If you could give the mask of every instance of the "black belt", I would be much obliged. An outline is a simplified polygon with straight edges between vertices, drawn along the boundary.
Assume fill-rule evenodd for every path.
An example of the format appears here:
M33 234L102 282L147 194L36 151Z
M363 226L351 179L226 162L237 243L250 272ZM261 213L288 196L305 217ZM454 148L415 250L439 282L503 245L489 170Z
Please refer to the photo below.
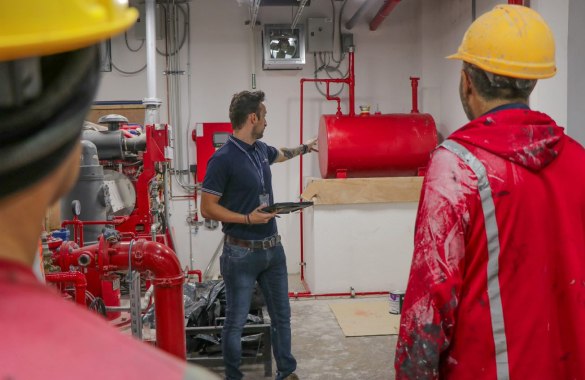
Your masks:
M261 249L265 250L271 248L272 248L281 242L281 235L276 235L271 237L264 240L243 240L239 239L226 235L225 236L225 240L227 243L246 248L255 249Z

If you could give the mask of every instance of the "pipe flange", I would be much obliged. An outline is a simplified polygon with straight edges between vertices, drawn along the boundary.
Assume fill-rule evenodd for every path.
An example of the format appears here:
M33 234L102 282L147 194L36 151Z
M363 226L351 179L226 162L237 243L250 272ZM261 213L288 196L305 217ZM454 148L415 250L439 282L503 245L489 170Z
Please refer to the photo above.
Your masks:
M159 107L162 103L162 101L160 99L156 98L144 98L143 101L142 101L145 106L152 106Z
M184 284L185 278L184 274L182 274L175 277L161 278L155 278L151 280L154 285L160 287L164 287L169 288Z

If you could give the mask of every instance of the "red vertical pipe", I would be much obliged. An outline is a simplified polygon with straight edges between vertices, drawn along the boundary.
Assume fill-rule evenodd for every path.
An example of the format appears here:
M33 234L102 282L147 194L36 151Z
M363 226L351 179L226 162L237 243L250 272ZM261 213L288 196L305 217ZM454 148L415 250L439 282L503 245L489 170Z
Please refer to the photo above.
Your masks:
M85 307L86 305L85 297L87 284L85 276L81 272L71 271L70 272L56 273L45 274L45 278L46 282L53 283L74 283L75 289L75 299L76 303L80 305Z
M382 6L379 11L371 22L370 25L370 30L375 31L382 24L385 19L392 11L401 0L387 0Z
M349 50L349 116L355 116L355 93L354 95L355 88L355 84L354 61L354 47L350 45Z
M186 356L186 343L184 321L183 290L184 274L176 254L168 247L159 243L140 239L132 245L132 269L142 272L149 270L154 274L153 284L155 288L154 292L157 346L161 349L184 360ZM120 269L128 269L129 242L121 242L114 245L110 248L116 251L109 257L109 263Z
M513 5L523 5L523 0L509 0L508 4Z
M420 113L418 109L418 82L421 78L411 77L410 77L412 88L412 109L411 114L416 114Z
M303 212L299 213L300 217L300 250L301 274L301 281L304 281L304 244L303 221ZM304 144L303 137L303 100L303 95L304 79L301 79L300 107L300 144ZM300 157L300 196L302 195L303 187L303 154Z

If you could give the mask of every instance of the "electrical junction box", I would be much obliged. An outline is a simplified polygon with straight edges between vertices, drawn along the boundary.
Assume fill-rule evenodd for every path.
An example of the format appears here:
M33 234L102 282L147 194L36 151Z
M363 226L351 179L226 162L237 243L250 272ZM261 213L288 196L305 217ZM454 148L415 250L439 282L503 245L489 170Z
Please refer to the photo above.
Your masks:
M145 4L137 4L133 6L139 11L139 17L133 27L134 33L134 39L139 40L146 40L146 27ZM162 40L164 36L163 32L164 24L165 26L163 13L159 4L155 4L155 19L156 29L155 34L157 40Z
M333 18L308 18L308 25L307 33L308 37L308 53L323 52L333 52Z
M348 34L350 33L346 34L342 34L341 36L342 44L342 51L343 53L347 53L349 52L349 48L352 44L353 46L353 34Z

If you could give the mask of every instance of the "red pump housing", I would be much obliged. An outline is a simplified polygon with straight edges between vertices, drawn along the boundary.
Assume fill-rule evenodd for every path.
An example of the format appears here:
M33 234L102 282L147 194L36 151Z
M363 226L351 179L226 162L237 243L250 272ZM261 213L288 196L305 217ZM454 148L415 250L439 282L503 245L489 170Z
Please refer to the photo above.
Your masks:
M323 115L320 120L319 131L319 164L321 176L325 178L337 178L339 173L343 173L349 178L403 176L416 176L419 169L426 166L430 156L430 152L437 146L437 134L435 122L429 114L385 114L383 115L363 115L349 116Z

